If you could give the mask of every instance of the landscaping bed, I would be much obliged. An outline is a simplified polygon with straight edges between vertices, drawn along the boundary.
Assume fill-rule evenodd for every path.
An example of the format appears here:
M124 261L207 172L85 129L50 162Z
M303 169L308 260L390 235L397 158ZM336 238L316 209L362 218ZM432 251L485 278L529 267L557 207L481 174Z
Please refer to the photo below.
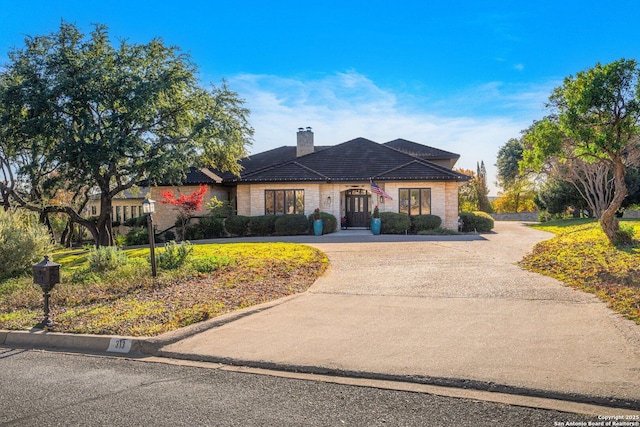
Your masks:
M158 277L152 279L148 262L148 249L126 250L128 262L111 271L97 272L89 270L87 258L89 251L66 251L55 253L52 259L62 265L62 283L56 285L51 294L51 318L58 324L53 330L61 332L139 336L153 336L240 309L305 291L324 270L328 261L319 250L303 245L280 243L262 244L227 244L195 245L191 260L175 270L160 270ZM29 276L16 279L10 279L0 283L0 329L30 329L43 317L42 292Z
M605 302L615 311L640 324L640 242L640 221L621 221L621 228L631 230L636 242L633 246L617 247L610 244L596 220L582 220L557 221L535 225L534 227L555 233L556 237L538 244L534 248L519 264L526 269L553 277L576 289L592 293Z

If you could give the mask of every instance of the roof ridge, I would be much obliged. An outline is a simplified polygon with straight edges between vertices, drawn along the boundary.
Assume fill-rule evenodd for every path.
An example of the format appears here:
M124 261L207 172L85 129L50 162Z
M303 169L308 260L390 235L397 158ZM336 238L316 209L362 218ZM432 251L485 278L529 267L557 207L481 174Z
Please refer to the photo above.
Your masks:
M388 170L384 171L377 175L379 176L383 174L387 174L397 170L405 167L413 163L419 162L417 161L419 160L415 158L410 161L410 162L400 165L399 165Z
M380 144L392 148L410 155L414 155L408 152L398 148L392 147L388 145L396 142L404 142L413 145L417 146L422 147L436 153L441 156L445 156L448 158L455 158L459 159L461 154L454 153L450 151L444 150L443 149L420 143L402 138L396 138L396 139ZM452 155L454 157L448 157Z
M454 176L458 178L464 178L469 176L464 174L448 168L444 167L432 162L418 158L415 158L410 162L403 164L382 172L375 176L380 177L384 175L407 167L413 164L418 164L429 167L443 173L443 178L447 176Z

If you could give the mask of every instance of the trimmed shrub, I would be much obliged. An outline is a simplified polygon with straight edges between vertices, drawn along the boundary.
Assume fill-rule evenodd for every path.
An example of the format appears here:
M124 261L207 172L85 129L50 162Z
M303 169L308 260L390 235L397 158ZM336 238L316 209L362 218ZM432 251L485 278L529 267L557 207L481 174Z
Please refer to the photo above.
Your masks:
M148 216L144 215L138 217L130 218L125 221L124 220L124 225L130 227L146 227L147 225L147 217Z
M0 210L0 280L17 276L30 270L32 265L42 260L44 255L52 251L54 246L47 228L38 221L35 215L18 212Z
M275 233L275 229L276 215L264 215L262 216L254 216L249 218L248 225L248 233L255 236L267 236L271 235Z
M186 240L196 240L218 238L224 236L224 231L223 218L215 218L210 216L207 216L199 218L198 222L188 226L186 230ZM170 239L165 240L173 240L176 238Z
M399 213L389 212L380 212L381 224L381 234L404 234L411 229L411 221L408 215Z
M323 221L323 234L327 234L335 232L337 229L338 222L336 217L328 213L322 212L321 211L320 216Z
M424 230L432 230L436 229L440 227L442 222L439 216L427 214L428 215L418 215L410 217L411 223L411 228L412 232L417 233Z
M149 238L147 229L137 227L133 227L127 232L126 237L126 245L131 246L149 244Z
M293 235L308 234L309 230L309 219L303 214L286 214L288 215L279 216L275 222L275 233L278 235Z
M199 219L199 226L202 230L203 234L206 239L223 237L225 235L224 226L224 218L220 217L206 216Z
M236 215L225 219L224 224L225 229L231 236L235 236L239 237L246 236L248 231L248 223L250 218L245 216L240 215Z
M163 233L162 234L162 240L165 242L173 240L175 240L176 237L174 232L170 230L168 230Z
M112 271L127 264L127 258L126 253L122 251L118 248L113 246L104 246L91 250L88 256L88 260L89 270L92 272L98 272Z
M165 244L164 248L156 253L156 259L158 267L165 270L171 270L176 269L184 265L193 252L193 246L190 242L186 241L181 242L178 246L175 241L171 241Z
M332 233L336 231L338 222L335 216L331 214L319 211L320 217L323 221L323 229L322 234L327 234ZM313 234L313 230L314 212L308 216L308 232Z
M492 217L488 214L484 212L477 211L472 213L468 212L463 212L459 214L460 218L463 222L462 232L488 232L492 230L494 226L494 221Z
M202 228L198 225L200 224L194 224L187 227L185 231L185 240L200 240L204 239L204 234Z

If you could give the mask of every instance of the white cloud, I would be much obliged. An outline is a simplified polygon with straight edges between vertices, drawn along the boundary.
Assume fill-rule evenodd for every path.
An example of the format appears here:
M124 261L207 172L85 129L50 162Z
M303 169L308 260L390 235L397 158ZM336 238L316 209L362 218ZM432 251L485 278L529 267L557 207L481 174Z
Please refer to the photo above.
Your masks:
M229 87L238 92L251 112L250 121L255 130L253 154L285 145L295 145L297 128L311 126L314 131L316 145L335 145L361 136L381 143L397 138L402 138L461 154L457 167L475 170L477 162L484 161L491 185L495 180L495 165L498 149L511 138L519 136L521 131L542 115L541 104L550 92L540 88L522 88L513 92L500 83L493 83L474 88L436 103L417 105L412 94L393 93L378 86L365 76L352 71L313 78L286 78L268 75L238 75L228 79ZM468 112L470 103L479 108L486 104L497 111L506 110L503 114L484 115L450 114L457 110ZM442 113L444 103L448 114ZM492 185L491 194L496 194L496 190ZM499 108L491 103L501 103Z

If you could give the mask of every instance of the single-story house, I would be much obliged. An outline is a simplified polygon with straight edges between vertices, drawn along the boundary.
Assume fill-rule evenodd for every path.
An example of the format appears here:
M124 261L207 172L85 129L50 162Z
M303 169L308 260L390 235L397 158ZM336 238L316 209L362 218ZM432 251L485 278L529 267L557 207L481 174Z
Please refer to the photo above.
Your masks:
M339 220L345 217L349 228L367 227L372 210L378 205L380 212L398 212L410 215L431 214L441 217L443 227L458 230L458 190L470 177L453 170L460 155L402 139L379 143L361 137L333 146L315 146L312 128L300 128L297 133L297 145L284 146L250 156L241 160L242 170L240 176L208 169L191 169L180 187L151 187L150 197L156 201L162 198L161 193L169 189L176 193L190 194L201 185L208 185L207 201L214 196L221 200L233 200L238 214L248 216L301 213L309 216L316 208L333 215ZM157 204L154 219L159 231L169 228L175 223L176 213L173 206ZM372 191L372 183L378 186L388 197Z

